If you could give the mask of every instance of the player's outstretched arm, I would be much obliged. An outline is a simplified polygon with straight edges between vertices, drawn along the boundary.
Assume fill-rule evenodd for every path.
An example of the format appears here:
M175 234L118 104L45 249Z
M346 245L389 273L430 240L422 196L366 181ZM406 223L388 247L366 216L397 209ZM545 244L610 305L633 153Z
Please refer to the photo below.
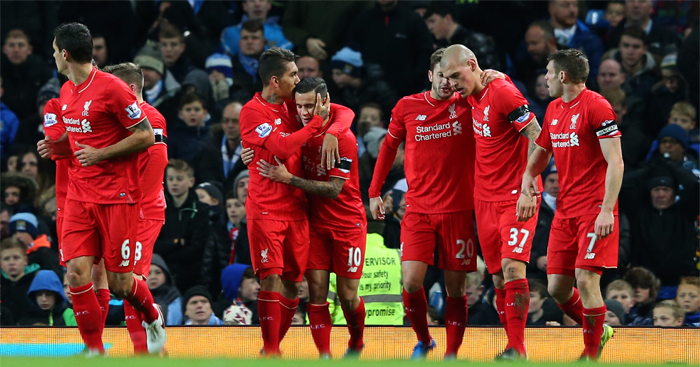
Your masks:
M279 159L275 157L277 165L271 164L261 159L257 163L260 175L274 181L281 182L301 189L309 193L334 199L340 194L346 180L338 177L330 177L328 181L321 181L309 180L295 176L290 173Z
M539 146L535 145L535 149L530 155L526 169L523 175L521 186L521 196L518 201L516 207L517 221L526 221L535 214L536 204L535 196L539 194L537 177L547 166L551 158L552 152Z
M86 145L80 143L76 141L76 145L81 149L75 152L75 154L82 166L89 166L94 165L104 160L132 154L148 148L155 143L155 136L148 118L144 117L142 121L127 129L133 133L115 144L99 149Z
M607 163L605 186L605 193L600 213L596 219L595 226L595 234L601 238L605 237L613 232L614 224L614 208L618 198L623 177L624 167L621 150L621 143L618 137L611 138L599 139L602 153Z
M519 132L523 135L529 139L528 157L530 157L537 146L535 142L539 135L542 130L539 123L536 118L533 118L529 124Z

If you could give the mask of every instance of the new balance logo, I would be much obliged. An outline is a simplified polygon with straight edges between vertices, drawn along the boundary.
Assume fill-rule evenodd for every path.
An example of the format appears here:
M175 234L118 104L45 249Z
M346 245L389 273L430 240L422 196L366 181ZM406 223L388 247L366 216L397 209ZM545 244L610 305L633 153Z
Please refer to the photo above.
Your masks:
M557 125L558 121L558 119L553 119L551 123L551 126L553 126Z
M130 261L128 260L123 260L120 264L119 266L122 267L127 267L129 265Z
M269 262L268 255L268 250L270 249L266 249L261 251L261 263L265 263Z
M427 117L428 116L424 115L419 114L419 116L418 114L415 120L421 121L425 121Z
M358 267L354 266L350 267L349 267L347 271L349 273L356 273L358 271Z
M594 253L587 253L584 258L584 259L589 260L594 259L596 254Z
M522 253L523 249L524 248L519 247L515 247L512 251L514 253Z

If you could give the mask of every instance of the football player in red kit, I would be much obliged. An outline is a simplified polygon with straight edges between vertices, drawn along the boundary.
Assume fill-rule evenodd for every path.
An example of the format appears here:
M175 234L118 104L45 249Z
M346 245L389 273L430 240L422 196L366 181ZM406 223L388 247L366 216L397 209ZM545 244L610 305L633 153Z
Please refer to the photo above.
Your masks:
M528 102L511 82L498 79L487 85L483 85L480 80L482 72L474 53L463 45L454 45L447 48L441 61L443 75L450 80L450 84L461 96L466 98L472 107L472 124L476 145L476 154L474 188L474 203L479 241L488 271L492 274L496 292L496 303L500 320L506 330L508 341L505 351L497 359L527 359L525 343L525 329L529 305L529 291L526 276L526 266L530 258L530 252L537 222L537 213L527 221L519 223L515 215L517 202L520 197L520 178L526 167L528 154L535 148L534 142L541 130L534 113L529 111ZM541 197L533 198L522 196L527 200L536 200L536 208Z
M346 116L347 121L341 121L337 111L347 107L331 104L331 114L324 119L320 132L309 140L301 149L305 175L301 177L290 174L282 164L273 165L263 160L257 162L262 176L299 188L308 193L310 240L306 277L309 287L309 300L307 307L312 336L322 357L330 357L330 337L332 325L327 298L329 287L329 275L332 270L337 274L337 294L347 321L350 335L346 357L358 357L364 345L363 338L365 313L364 304L357 292L363 268L366 238L366 216L360 193L356 138L348 128L338 138L339 143L340 163L330 170L322 163L322 144L326 133L334 124L343 124L349 127L353 116ZM303 124L308 125L314 117L317 98L328 99L326 82L320 78L305 78L295 88L296 109Z
M617 267L619 241L618 208L617 201L624 170L620 139L621 134L616 123L616 115L611 106L602 96L586 88L585 83L589 73L588 59L581 51L574 49L556 51L548 59L546 79L550 95L557 98L548 106L536 149L530 157L522 181L521 191L530 198L539 193L535 178L545 169L553 153L558 170L560 190L557 199L555 216L551 226L547 256L548 290L563 311L583 328L585 348L581 360L598 360L603 347L614 333L611 327L604 324L606 309L600 290L600 278L604 269ZM518 215L523 221L533 216L536 210L530 201L518 203Z

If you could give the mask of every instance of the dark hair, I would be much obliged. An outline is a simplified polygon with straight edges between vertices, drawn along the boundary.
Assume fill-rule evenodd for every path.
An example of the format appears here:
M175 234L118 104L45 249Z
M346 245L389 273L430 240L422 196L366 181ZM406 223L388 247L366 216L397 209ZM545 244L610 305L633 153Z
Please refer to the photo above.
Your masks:
M661 287L661 283L654 273L643 267L633 267L627 271L623 279L628 282L633 288L633 289L638 287L642 288L649 289L649 299L644 304L652 303L656 300L659 291Z
M619 88L614 88L602 89L600 93L612 106L618 105L623 107L627 107L626 100L626 94L623 89Z
M622 36L626 36L641 40L645 46L646 44L647 46L647 36L645 32L642 28L638 27L626 27L621 35ZM621 38L620 37L620 42L621 42Z
M110 65L106 66L103 70L104 72L112 74L123 81L128 85L131 84L135 84L137 93L142 91L143 85L143 72L139 66L131 62L121 63L122 64Z
M549 296L546 285L541 281L536 279L529 279L528 281L528 285L530 292L536 293L539 294L540 298L548 298Z
M436 65L440 64L441 60L446 49L446 48L442 47L444 48L440 48L433 52L430 58L430 72L434 71Z
M91 34L88 28L82 24L73 22L59 25L54 31L55 42L59 51L66 50L75 62L80 63L92 63L92 51L93 47Z
M158 34L158 38L178 38L181 42L185 43L185 38L183 33L174 25L170 24L161 24L160 29Z
M227 192L225 197L225 201L232 199L237 199L235 189L232 189Z
M581 50L573 49L559 50L555 52L546 59L549 61L553 61L555 70L558 72L563 71L567 73L572 82L577 84L584 83L587 79L590 71L587 57Z
M203 108L206 109L206 105L204 99L198 93L194 92L190 92L183 95L180 101L180 104L179 109L183 109L185 105L195 102L200 102Z
M548 21L536 21L532 23L531 23L528 29L533 27L537 27L541 29L543 31L546 42L553 38L555 38L554 30L550 22Z
M31 41L29 36L21 29L13 29L8 32L4 40L4 43L6 43L8 39L13 38L25 38L27 42L27 43L31 45Z
M455 2L436 1L432 1L430 5L427 9L424 15L424 19L427 19L433 15L436 14L442 17L449 15L451 15L453 20L456 21L459 17L459 10Z
M249 20L242 24L242 30L245 30L250 33L263 32L263 36L264 34L264 28L262 23L258 20Z
M368 102L363 104L362 104L358 110L361 114L361 111L365 108L373 108L378 110L380 114L380 121L384 121L384 114L381 107L378 103L374 102Z
M326 99L328 89L325 80L321 78L315 77L309 77L303 79L296 85L294 89L294 93L304 94L312 91L316 92L313 94L320 94L322 98Z
M243 273L242 272L241 280L250 279L256 279L255 272L252 267L249 267L245 269Z
M272 77L280 78L284 75L288 63L294 63L296 60L296 55L289 50L278 47L273 47L263 52L259 59L259 74L262 80L263 85L267 85Z

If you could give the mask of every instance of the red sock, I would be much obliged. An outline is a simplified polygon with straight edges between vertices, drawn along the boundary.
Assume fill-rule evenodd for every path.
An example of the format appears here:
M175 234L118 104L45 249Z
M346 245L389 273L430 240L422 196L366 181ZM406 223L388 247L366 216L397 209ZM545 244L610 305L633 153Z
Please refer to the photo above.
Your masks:
M343 308L344 315L346 319L350 337L348 344L348 348L358 351L362 350L363 346L364 346L363 337L365 325L365 321L366 313L363 299L360 296L360 303L355 309L349 312Z
M428 306L423 286L421 289L414 293L408 293L404 288L403 293L403 297L405 312L417 336L418 340L422 342L425 345L429 345L432 338L429 332L427 320L427 314Z
M506 295L506 290L504 289L495 288L496 300L496 306L499 319L505 330L508 337L508 331L507 318L505 313Z
M133 279L133 284L132 289L129 295L125 300L131 304L135 310L141 312L146 323L150 324L158 319L158 311L154 306L154 301L152 295L145 282L139 279Z
M530 300L529 293L529 287L526 279L518 279L506 283L505 288L506 295L505 310L506 315L509 341L507 348L514 348L520 355L526 355L525 340L525 328L527 320Z
M583 332L585 348L584 354L594 360L598 360L598 352L600 344L600 340L603 332L603 326L607 309L605 305L604 306L590 309L586 308L583 311Z
M298 297L292 300L286 298L280 295L279 300L280 308L280 317L279 338L279 342L281 343L290 327L293 321L293 318L296 312L299 301Z
M308 303L307 308L311 333L315 344L320 354L326 354L330 355L330 337L332 325L331 315L329 311L329 304L327 302L321 305Z
M573 294L571 298L567 302L562 304L558 304L559 308L568 316L572 319L579 325L583 325L583 307L580 298L578 290L575 288L573 288Z
M128 302L124 302L124 309L126 325L130 337L134 346L134 354L148 354L147 341L147 337L146 332L142 325L142 314L134 309Z
M70 287L70 291L73 299L73 308L80 333L86 346L91 350L97 350L104 353L104 347L102 341L102 333L103 329L102 314L92 283L76 288Z
M445 356L449 356L456 355L462 343L467 320L467 297L465 295L461 297L447 297L445 314L446 336L447 347L446 347Z
M102 326L106 325L106 320L108 315L109 309L110 293L109 289L97 289L96 295L102 314Z
M277 292L266 291L260 290L258 300L258 311L262 334L264 345L264 351L267 356L277 355L280 353L279 349L280 311L280 294Z

